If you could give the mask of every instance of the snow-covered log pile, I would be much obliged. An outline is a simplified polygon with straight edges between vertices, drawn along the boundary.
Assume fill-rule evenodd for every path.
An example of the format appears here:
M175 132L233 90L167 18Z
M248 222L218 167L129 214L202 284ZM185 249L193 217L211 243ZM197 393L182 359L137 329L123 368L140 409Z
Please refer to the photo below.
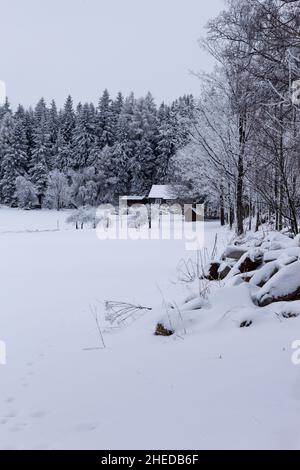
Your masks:
M168 334L172 331L177 334L182 334L190 328L219 326L225 324L232 325L236 324L239 328L247 328L266 321L281 321L292 318L300 317L300 236L293 238L289 235L278 232L265 233L259 232L238 240L226 248L221 258L208 263L203 269L201 282L205 282L205 288L198 289L198 293L190 295L184 302L170 303L159 319L159 324L164 326L168 330ZM190 284L190 290L195 286Z
M266 234L260 233L248 235L246 238L237 240L234 245L228 246L225 250L222 256L222 260L213 262L204 268L204 277L209 280L224 279L225 286L235 286L245 282L250 284L259 288L255 300L258 306L262 307L275 302L300 300L300 234L294 238L281 232L273 232Z
M274 302L283 301L300 300L300 262L297 261L293 263L280 269L275 275L270 278L257 295L258 304L261 306L265 306L270 304Z
M225 283L231 285L237 285L242 282L249 282L250 284L259 288L255 299L258 306L263 307L274 302L300 300L300 236L298 235L294 238L279 232L273 232L263 235L260 233L249 236L243 240L239 240L236 251L235 246L227 248L223 255L223 262L229 262L235 259L237 252L246 251L234 265L225 278Z

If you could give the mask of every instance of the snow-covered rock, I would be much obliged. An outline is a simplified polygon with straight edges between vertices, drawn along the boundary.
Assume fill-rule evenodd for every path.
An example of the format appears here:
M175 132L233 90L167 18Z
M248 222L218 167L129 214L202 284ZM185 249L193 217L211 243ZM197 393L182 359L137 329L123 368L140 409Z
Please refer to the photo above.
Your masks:
M195 310L199 310L208 305L208 301L202 297L198 297L194 299L193 299L188 302L187 302L179 309L184 310L191 310L189 311Z
M204 271L204 275L205 279L212 280L218 280L219 278L219 274L220 262L211 262L205 266Z
M279 266L281 267L289 265L297 261L298 259L298 257L294 256L283 256L279 258L278 261L277 260Z
M223 255L223 259L229 258L230 259L239 260L248 250L248 248L243 246L227 246Z
M259 287L263 287L279 270L280 269L279 264L275 261L273 262L265 264L261 269L260 269L255 272L250 281L250 284L255 285Z
M282 268L279 272L272 277L259 292L257 296L257 301L260 306L265 306L270 304L274 302L296 300L300 300L300 262L297 262Z
M289 247L288 244L276 241L271 242L267 241L261 245L261 247L262 249L270 251L274 251L287 249Z
M292 239L288 236L280 232L274 231L275 232L270 232L265 239L266 242L277 242L282 244L286 246L294 246L295 244L293 239Z
M300 247L300 234L298 234L294 239L294 244L298 247Z
M293 257L300 258L300 247L294 247L296 246L292 247L289 247L289 248L272 251L265 252L264 257L264 262L271 262L283 257Z
M256 270L262 263L264 255L264 252L259 248L252 248L243 255L230 272L228 276L229 278L239 274L247 273Z
M218 272L220 281L226 278L230 272L233 266L231 263L226 262L222 262L219 267Z

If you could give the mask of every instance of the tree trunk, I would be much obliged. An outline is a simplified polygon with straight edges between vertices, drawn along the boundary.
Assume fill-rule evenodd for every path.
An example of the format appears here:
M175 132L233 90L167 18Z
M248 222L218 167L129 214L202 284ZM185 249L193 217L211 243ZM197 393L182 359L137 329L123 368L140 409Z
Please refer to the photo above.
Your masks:
M237 228L237 235L241 235L244 233L243 218L243 197L244 175L244 162L245 142L246 138L245 131L245 118L241 114L239 121L239 155L237 169L237 175L236 198L236 206Z
M261 224L260 215L260 211L259 204L260 203L256 202L256 216L255 231L258 232L259 230L259 228Z
M248 227L251 232L252 228L252 214L253 216L252 211L253 211L252 204L252 199L251 190L249 193L249 223Z
M220 218L221 226L225 226L225 214L224 197L224 191L223 186L221 186L220 191Z
M230 229L231 230L232 230L234 222L234 207L232 202L232 198L230 184L228 184L228 221Z
M283 228L283 207L284 195L284 191L282 181L280 181L280 185L279 200L279 208L278 212L279 212L278 226L278 230L281 231Z
M241 175L239 174L237 183L236 200L236 209L237 229L237 233L238 235L242 235L244 231L243 220L243 179Z

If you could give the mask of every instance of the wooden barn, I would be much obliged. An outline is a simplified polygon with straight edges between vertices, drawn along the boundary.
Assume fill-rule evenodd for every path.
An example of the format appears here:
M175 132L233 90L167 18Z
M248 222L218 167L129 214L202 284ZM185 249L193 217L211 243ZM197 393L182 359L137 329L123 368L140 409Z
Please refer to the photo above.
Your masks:
M194 222L203 221L203 216L202 212L197 205L202 203L196 202L185 198L181 195L184 193L184 189L177 185L153 185L149 194L148 199L149 203L154 204L164 204L171 205L178 204L181 206L184 217L186 222Z
M121 202L126 202L128 208L132 207L133 205L140 204L172 205L179 205L186 222L194 222L203 221L203 214L201 209L196 205L201 205L201 202L196 202L189 199L185 199L179 194L184 191L177 185L153 185L148 196L136 196L134 195L121 197Z

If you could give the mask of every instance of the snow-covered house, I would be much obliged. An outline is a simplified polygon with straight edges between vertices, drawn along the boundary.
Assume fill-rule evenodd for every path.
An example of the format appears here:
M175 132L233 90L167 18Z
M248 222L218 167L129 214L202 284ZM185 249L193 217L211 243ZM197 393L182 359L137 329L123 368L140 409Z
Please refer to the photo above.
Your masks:
M194 222L202 220L203 216L200 212L201 212L197 206L197 202L193 200L187 199L183 196L185 192L184 188L178 185L153 185L149 194L148 199L149 204L179 204L182 208L186 222Z
M134 195L121 197L122 202L126 203L128 209L134 205L140 204L173 205L180 205L186 222L194 222L202 220L203 216L197 205L201 202L188 199L184 196L185 191L183 187L175 184L173 185L153 185L148 196L138 196Z

